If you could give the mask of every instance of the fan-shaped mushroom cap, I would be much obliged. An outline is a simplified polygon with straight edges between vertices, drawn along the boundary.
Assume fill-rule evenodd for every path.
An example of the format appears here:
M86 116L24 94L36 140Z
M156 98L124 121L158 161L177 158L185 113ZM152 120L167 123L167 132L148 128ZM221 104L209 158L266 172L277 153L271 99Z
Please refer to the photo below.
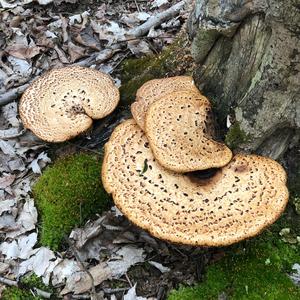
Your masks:
M232 157L232 152L226 145L212 140L209 130L212 122L212 112L210 102L205 98L199 99L189 92L179 91L165 95L150 105L146 114L145 125L145 132L148 139L155 158L156 158L161 165L170 170L182 173L213 168L221 167L229 163Z
M139 126L144 130L144 123L145 115L147 111L149 105L157 100L162 96L169 93L184 90L186 90L200 94L199 90L197 89L191 76L176 76L174 77L165 78L159 79L154 79L147 82L140 87L137 91L136 96L136 100L131 106L131 110L133 117Z
M67 140L87 130L92 125L92 119L99 119L104 117L111 113L117 106L119 99L119 91L109 76L93 69L85 68L84 67L67 67L58 69L54 69L46 73L33 82L22 95L20 103L19 112L24 125L40 138L50 142L59 142Z
M115 129L109 141L106 145L102 173L103 184L108 193L112 194L115 204L132 222L148 231L156 237L173 242L192 245L211 246L218 246L227 245L254 236L277 219L283 211L288 201L288 191L286 187L286 175L284 169L276 162L268 158L252 155L238 155L226 166L217 172L215 176L206 180L194 180L187 176L169 171L159 165L153 156L146 136L133 119L124 122Z

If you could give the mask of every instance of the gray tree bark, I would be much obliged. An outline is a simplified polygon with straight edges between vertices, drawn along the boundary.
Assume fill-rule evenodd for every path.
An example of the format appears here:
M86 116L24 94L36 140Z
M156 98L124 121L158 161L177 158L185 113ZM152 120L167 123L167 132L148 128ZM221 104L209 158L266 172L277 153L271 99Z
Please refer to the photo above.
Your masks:
M228 142L233 140L240 149L254 152L269 156L275 159L281 158L288 153L293 153L294 158L300 160L299 148L300 126L300 101L299 97L300 75L300 0L197 0L188 24L188 30L192 43L192 54L197 65L195 72L195 79L198 86L212 101L215 107L220 127L225 127L228 116L234 121L227 134Z

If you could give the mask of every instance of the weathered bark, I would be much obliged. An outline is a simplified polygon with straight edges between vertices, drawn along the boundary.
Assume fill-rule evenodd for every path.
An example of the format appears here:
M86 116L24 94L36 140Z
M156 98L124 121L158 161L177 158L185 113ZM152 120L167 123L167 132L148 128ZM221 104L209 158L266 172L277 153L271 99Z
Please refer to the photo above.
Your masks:
M221 127L225 128L226 120L229 114L237 123L228 130L228 139L242 138L237 147L244 150L257 152L278 159L293 147L299 146L300 126L300 101L299 97L300 85L300 0L196 0L196 5L188 24L189 35L192 40L192 54L197 64L195 72L195 80L200 89L211 98L215 106Z

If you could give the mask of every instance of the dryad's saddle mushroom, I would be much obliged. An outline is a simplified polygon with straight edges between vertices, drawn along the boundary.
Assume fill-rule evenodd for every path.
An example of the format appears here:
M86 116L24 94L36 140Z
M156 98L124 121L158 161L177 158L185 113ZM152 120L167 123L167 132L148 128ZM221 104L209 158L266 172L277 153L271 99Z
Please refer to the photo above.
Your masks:
M284 169L276 162L268 158L252 155L236 155L229 164L218 171L212 178L204 180L197 180L189 176L168 171L158 163L154 157L145 134L132 119L124 122L116 128L106 146L102 172L102 178L105 189L112 194L116 205L133 223L147 230L156 237L173 242L192 245L211 246L227 245L255 235L276 220L283 211L287 203L288 197L288 191L286 187L286 175Z
M148 81L140 87L137 91L136 96L136 100L131 106L131 110L133 117L139 126L144 129L145 116L148 109L149 105L159 99L164 95L173 92L186 90L192 92L201 94L195 85L192 76L176 76L174 77L165 78L159 79L155 79Z
M213 122L210 102L203 96L198 93L187 91L179 91L164 95L158 100L151 104L147 110L145 122L145 132L150 144L151 149L155 157L161 165L170 170L181 173L221 167L226 165L232 159L232 152L226 145L212 140L210 130Z
M109 76L93 69L80 67L64 67L66 68L54 69L46 73L33 82L24 93L21 98L19 112L22 120L25 127L30 129L35 135L44 140L51 142L59 142L67 140L87 130L92 125L92 119L100 119L111 113L116 107L119 101L119 91Z

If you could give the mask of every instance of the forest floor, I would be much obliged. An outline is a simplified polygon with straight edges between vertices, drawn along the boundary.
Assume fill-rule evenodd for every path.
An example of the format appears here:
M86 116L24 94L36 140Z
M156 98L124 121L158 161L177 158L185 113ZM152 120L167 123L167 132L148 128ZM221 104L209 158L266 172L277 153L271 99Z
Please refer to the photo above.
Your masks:
M159 54L166 47L171 44L187 19L190 9L189 3L184 6L154 27L141 34L137 33L135 29L148 20L177 5L181 5L182 1L155 0L151 1L136 0L118 1L38 0L14 1L0 0L0 103L1 107L0 124L0 290L7 299L14 299L4 292L9 287L20 287L31 296L71 299L123 299L127 300L166 299L170 291L181 286L190 286L204 279L207 266L219 261L226 255L228 249L218 248L212 249L181 246L172 244L153 238L146 232L131 224L114 206L101 215L96 215L83 226L72 231L69 238L72 247L66 241L61 251L53 251L39 243L40 221L32 193L32 185L41 175L45 167L51 164L57 157L80 152L101 154L103 146L115 126L130 114L128 108L123 106L114 114L101 121L96 122L92 130L80 137L62 144L51 144L43 142L24 129L18 115L18 98L32 80L44 72L52 68L70 65L78 65L95 68L111 75L118 87L127 83L122 81L122 65L127 59ZM300 232L289 231L282 225L277 231L277 238L290 245L298 245ZM27 285L21 279L35 273L50 289L34 279L38 283ZM292 273L290 269L285 272L292 274L294 282L300 281L300 271ZM247 243L239 245L239 249L246 247ZM221 299L226 299L226 295L220 294ZM177 299L194 299L181 297ZM287 219L291 215L289 210Z

